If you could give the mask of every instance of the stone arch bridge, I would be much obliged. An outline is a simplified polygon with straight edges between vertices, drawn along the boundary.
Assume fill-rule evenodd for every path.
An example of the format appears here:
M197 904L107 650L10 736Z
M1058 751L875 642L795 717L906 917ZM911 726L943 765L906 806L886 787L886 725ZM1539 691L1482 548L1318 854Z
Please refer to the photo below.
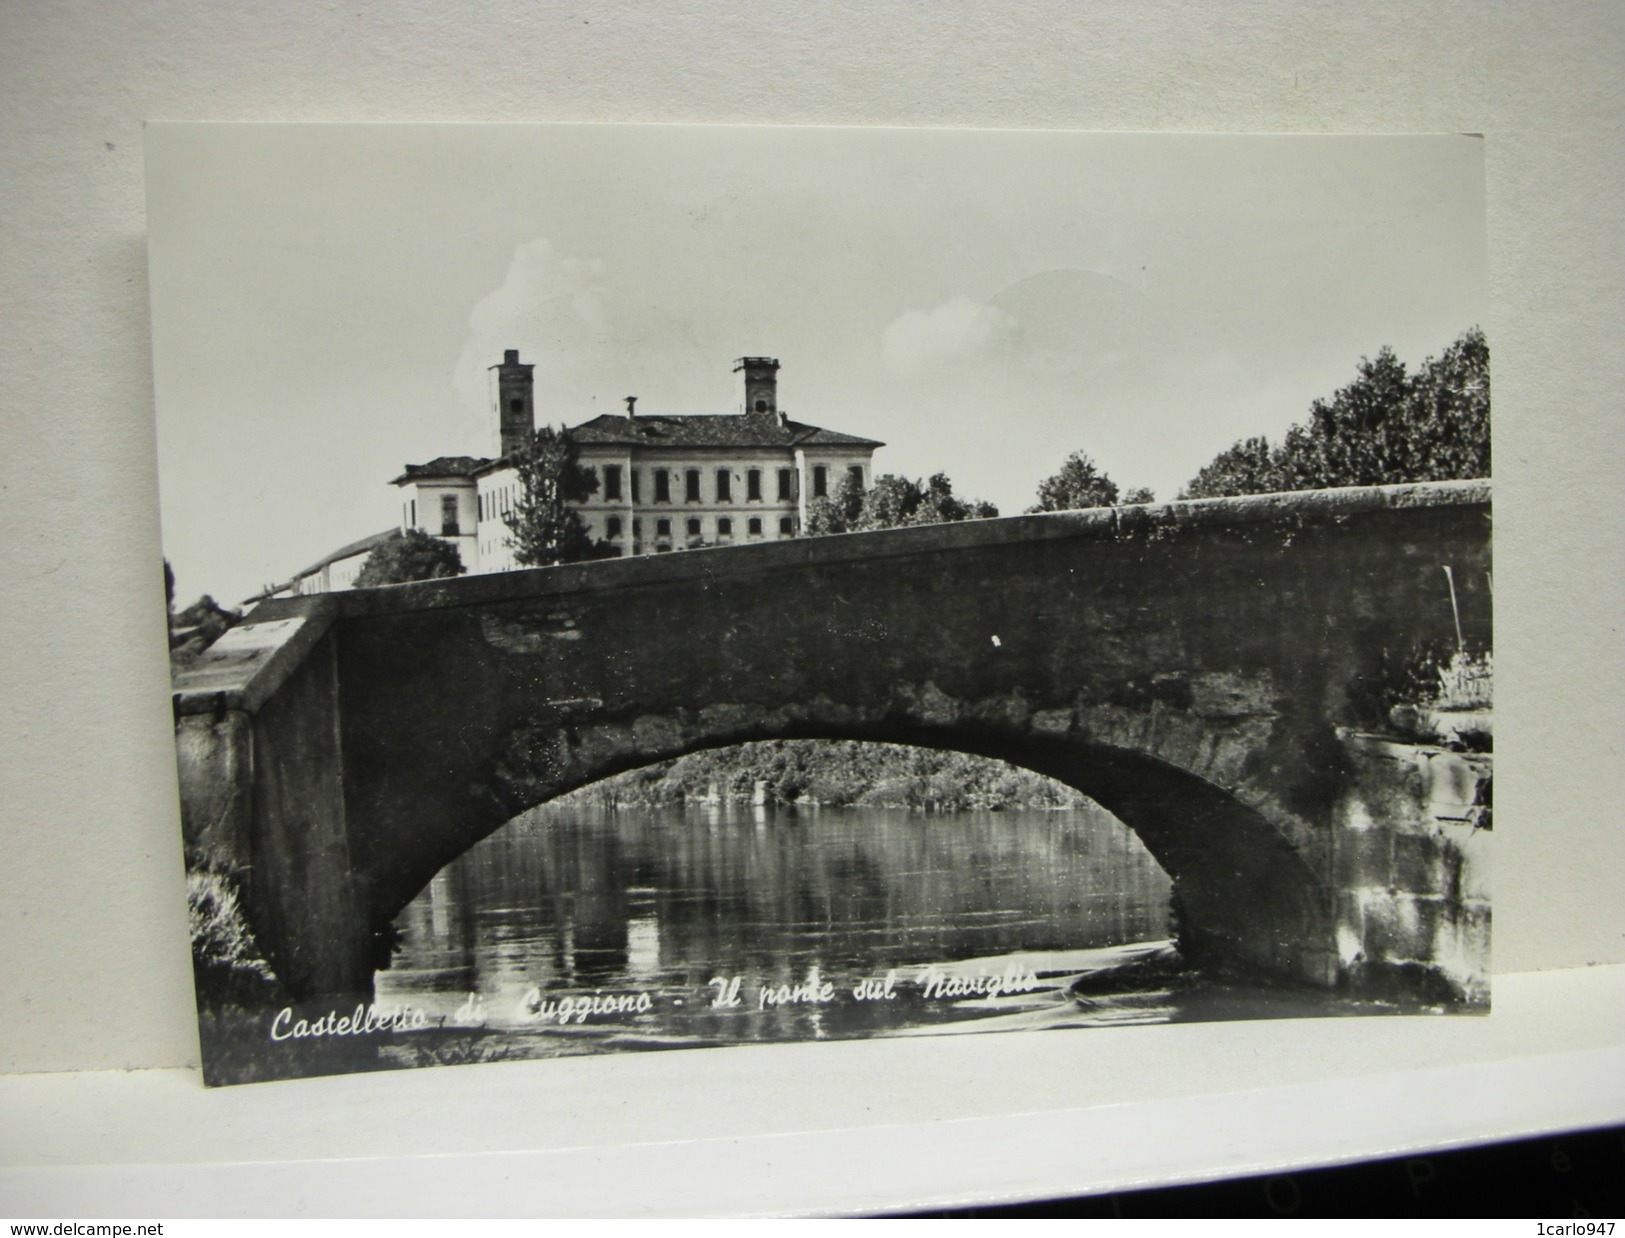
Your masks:
M188 862L233 874L259 942L280 978L296 996L370 993L377 936L441 867L524 809L592 780L705 747L780 737L856 738L949 748L1006 759L1075 786L1131 826L1177 883L1186 952L1200 965L1242 966L1323 985L1345 979L1367 943L1347 929L1354 884L1395 880L1340 860L1337 837L1362 774L1348 737L1381 731L1396 693L1427 651L1490 647L1490 495L1487 481L1312 492L1059 513L696 551L281 600L261 605L177 679L173 698Z

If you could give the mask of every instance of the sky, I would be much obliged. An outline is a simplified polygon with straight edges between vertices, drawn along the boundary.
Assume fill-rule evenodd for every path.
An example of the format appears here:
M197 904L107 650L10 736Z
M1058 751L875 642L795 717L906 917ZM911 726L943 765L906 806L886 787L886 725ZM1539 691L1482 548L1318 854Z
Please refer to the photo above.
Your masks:
M1083 450L1122 487L1148 486L1167 500L1218 452L1246 435L1277 437L1385 345L1413 366L1485 319L1487 284L1482 140L1468 136L1101 135L1069 132L672 126L406 126L149 124L147 131L149 254L163 538L182 604L204 591L231 605L347 543L396 523L400 468L445 454L496 455L489 369L511 347L535 365L538 418L573 425L638 397L639 414L734 412L733 359L748 354L779 358L779 404L793 419L884 441L874 467L916 478L946 472L959 493L1019 514L1070 453Z

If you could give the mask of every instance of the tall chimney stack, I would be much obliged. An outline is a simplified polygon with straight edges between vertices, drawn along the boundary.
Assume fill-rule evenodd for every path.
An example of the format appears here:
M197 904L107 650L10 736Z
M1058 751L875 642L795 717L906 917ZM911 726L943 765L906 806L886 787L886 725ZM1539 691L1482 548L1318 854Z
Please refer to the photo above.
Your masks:
M776 374L780 366L776 359L768 357L742 357L737 360L733 372L738 375L739 411L747 415L769 417L777 415Z
M534 430L533 377L534 364L520 363L518 349L507 349L502 364L490 367L497 371L497 390L500 456L506 457L515 454L526 444Z

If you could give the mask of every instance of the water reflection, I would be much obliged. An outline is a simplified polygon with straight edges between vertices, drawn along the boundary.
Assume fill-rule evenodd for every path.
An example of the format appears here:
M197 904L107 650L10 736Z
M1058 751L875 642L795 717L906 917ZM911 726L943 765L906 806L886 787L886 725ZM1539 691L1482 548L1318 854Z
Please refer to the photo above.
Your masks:
M398 919L404 945L377 985L380 1005L411 1004L439 1021L480 1023L524 1040L524 1055L624 1045L706 1043L940 1030L963 1019L1075 1018L1081 1008L1065 987L1078 972L1122 961L1127 944L1162 941L1168 936L1169 880L1131 833L1101 809L925 815L892 810L783 811L716 805L664 810L544 809L519 818L440 873ZM928 971L951 980L932 988L921 981Z

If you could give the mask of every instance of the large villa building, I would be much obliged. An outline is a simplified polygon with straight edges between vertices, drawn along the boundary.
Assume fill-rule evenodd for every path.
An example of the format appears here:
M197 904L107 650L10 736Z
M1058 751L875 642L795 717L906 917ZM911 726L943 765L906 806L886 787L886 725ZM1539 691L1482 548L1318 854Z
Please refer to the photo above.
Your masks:
M848 474L869 487L873 452L883 443L790 420L777 406L777 359L745 356L736 362L737 406L732 413L700 415L642 414L628 397L624 416L607 414L568 428L584 466L597 474L597 490L578 509L592 539L607 543L616 555L641 555L708 546L772 541L800 534L810 501L833 492ZM307 568L276 592L305 594L351 588L367 554L398 531L419 529L456 547L469 574L516 569L506 519L520 496L520 480L512 459L535 428L534 366L520 361L518 351L509 349L493 368L499 442L496 457L442 457L406 468L394 481L401 498L399 526L347 545Z

